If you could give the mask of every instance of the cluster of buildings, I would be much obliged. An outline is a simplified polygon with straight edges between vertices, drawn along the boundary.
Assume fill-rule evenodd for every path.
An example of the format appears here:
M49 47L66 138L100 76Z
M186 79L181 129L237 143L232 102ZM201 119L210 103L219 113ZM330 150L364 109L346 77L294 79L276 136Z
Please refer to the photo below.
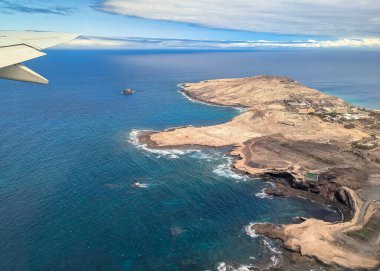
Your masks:
M291 110L300 114L308 114L313 113L320 116L325 120L335 122L333 121L350 120L358 120L371 118L368 112L359 109L353 106L335 105L331 102L322 100L323 101L314 102L294 100L285 100L284 102L287 107L291 109Z

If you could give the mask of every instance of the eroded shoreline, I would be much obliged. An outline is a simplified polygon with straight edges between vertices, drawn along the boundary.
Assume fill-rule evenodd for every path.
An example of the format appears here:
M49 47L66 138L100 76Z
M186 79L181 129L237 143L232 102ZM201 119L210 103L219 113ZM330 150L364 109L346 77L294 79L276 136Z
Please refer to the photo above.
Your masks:
M301 193L306 198L328 203L347 205L344 223L331 223L319 220L308 219L299 224L263 227L255 225L253 229L259 233L282 240L284 248L319 260L330 265L336 264L344 267L372 269L380 263L379 233L375 232L375 239L368 241L349 239L345 233L356 231L360 233L369 221L379 222L374 215L378 209L379 195L367 194L366 190L380 191L380 181L376 176L380 172L379 159L379 145L371 146L376 141L380 116L375 111L363 110L347 104L342 100L306 87L286 77L275 77L259 76L259 77L203 81L195 84L182 84L184 94L195 100L210 104L245 108L246 110L225 124L200 127L179 127L159 132L144 132L139 135L140 142L153 149L219 147L230 146L234 148L229 154L234 157L233 167L237 170L256 177L272 177L278 179L276 188L265 192L275 196L294 196ZM360 119L356 116L366 116Z
M332 202L331 200L309 192L302 189L298 189L291 186L293 182L291 175L283 172L265 172L253 174L238 168L234 165L242 158L235 154L232 146L228 146L233 149L225 154L232 158L231 170L239 174L243 174L253 178L259 178L263 180L263 182L270 182L276 185L274 188L265 188L265 194L278 197L293 197L304 198L318 204L328 205L339 210L343 215L342 221L349 221L353 216L353 212L351 207L344 203L340 202ZM194 149L211 148L207 145L185 145L163 146L158 146L155 142L150 139L150 135L157 133L157 131L145 131L143 130L138 133L139 143L144 145L149 149L158 149L167 150L173 148L181 150ZM217 150L223 147L215 147Z

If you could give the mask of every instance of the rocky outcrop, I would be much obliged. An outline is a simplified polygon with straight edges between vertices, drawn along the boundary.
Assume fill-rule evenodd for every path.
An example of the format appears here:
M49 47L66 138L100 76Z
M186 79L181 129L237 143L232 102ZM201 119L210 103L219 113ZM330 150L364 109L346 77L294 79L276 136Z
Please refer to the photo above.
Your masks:
M347 188L342 188L346 193L338 192L344 197L349 197L348 201L356 211L353 217L348 221L340 223L332 223L314 219L308 219L298 224L280 225L280 226L269 224L254 224L251 229L257 234L262 234L268 237L281 240L284 247L305 256L314 257L327 264L336 264L353 269L364 269L371 270L377 267L380 263L380 258L377 253L378 249L371 249L363 247L363 243L349 237L345 234L354 231L359 231L375 216L378 209L378 203L371 203L367 206L354 191Z

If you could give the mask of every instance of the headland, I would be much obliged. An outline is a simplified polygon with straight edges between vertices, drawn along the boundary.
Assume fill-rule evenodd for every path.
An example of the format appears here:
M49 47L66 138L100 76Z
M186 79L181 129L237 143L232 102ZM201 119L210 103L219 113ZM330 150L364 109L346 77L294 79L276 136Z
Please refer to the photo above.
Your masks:
M199 127L179 127L160 132L141 133L140 140L151 148L223 147L232 146L231 156L236 157L233 167L237 170L255 176L272 179L276 184L275 188L266 190L268 194L287 197L297 195L329 203L341 204L347 209L343 221L334 223L313 219L301 219L300 223L285 225L257 224L250 227L257 233L281 240L284 248L332 266L336 265L354 269L373 269L380 264L380 111L369 110L351 105L338 98L317 91L289 78L280 76L258 76L245 78L211 80L182 84L183 93L195 100L211 104L246 108L243 112L228 122L218 125Z

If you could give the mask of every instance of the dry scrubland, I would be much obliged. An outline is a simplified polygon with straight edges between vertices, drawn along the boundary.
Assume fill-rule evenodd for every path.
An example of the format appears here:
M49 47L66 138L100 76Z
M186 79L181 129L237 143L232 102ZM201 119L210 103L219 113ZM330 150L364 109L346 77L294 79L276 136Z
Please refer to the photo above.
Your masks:
M339 202L350 208L352 215L340 223L331 223L314 219L307 219L298 224L276 226L272 225L253 225L256 232L282 240L284 247L305 256L313 257L327 264L355 268L374 269L380 262L380 224L379 213L380 187L380 112L351 106L338 98L330 96L305 86L291 79L284 77L259 76L246 78L211 80L194 83L183 84L183 93L196 100L218 105L243 107L247 110L225 124L202 127L187 127L175 128L160 132L143 133L140 139L151 147L158 148L206 146L212 147L233 146L230 154L237 157L234 165L236 169L255 176L275 176L278 181L277 188L266 192L279 196L291 196L301 190L311 198L318 197L326 202Z

